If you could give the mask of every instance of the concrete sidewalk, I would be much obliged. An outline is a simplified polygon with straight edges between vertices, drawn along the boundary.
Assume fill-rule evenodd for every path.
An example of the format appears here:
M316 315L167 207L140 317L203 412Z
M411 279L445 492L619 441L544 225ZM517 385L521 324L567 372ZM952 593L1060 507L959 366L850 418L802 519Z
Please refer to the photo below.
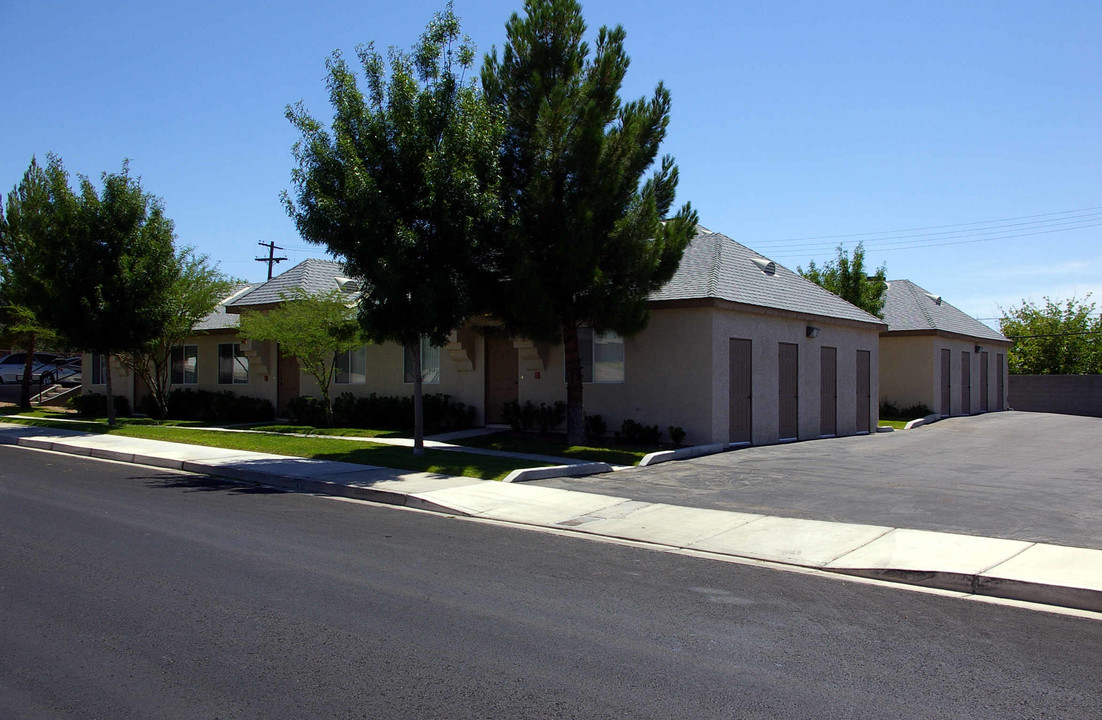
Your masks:
M313 492L641 542L676 548L906 583L973 595L1000 597L1102 612L1102 550L882 526L818 521L638 501L626 497L423 473L411 473L378 467L45 428L0 424L0 443L214 475L298 491Z

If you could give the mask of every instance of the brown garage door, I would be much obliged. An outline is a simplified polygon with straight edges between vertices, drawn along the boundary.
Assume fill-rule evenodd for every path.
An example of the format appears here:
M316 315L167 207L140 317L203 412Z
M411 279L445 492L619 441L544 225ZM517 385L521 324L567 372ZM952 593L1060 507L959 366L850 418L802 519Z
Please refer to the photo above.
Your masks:
M821 352L821 380L820 384L821 406L821 424L820 435L825 436L834 436L837 432L837 349L832 347L822 347Z
M1000 411L1005 410L1004 401L1005 393L1004 366L1005 360L1003 354L996 354L997 372L997 388L996 409Z
M856 433L871 433L871 360L870 351L858 349L856 357Z
M752 340L731 338L729 366L730 377L729 402L729 443L749 443L752 439Z
M962 351L961 356L961 414L966 415L971 414L971 392L970 359L971 355L969 351Z
M778 382L779 394L778 398L779 434L779 440L798 439L798 345L789 343L780 343L778 355Z
M948 349L941 349L941 369L940 376L941 404L940 413L942 417L947 417L951 415L951 351Z
M989 408L989 391L988 387L989 381L989 354L986 350L980 353L980 375L979 379L980 385L980 413L988 412Z

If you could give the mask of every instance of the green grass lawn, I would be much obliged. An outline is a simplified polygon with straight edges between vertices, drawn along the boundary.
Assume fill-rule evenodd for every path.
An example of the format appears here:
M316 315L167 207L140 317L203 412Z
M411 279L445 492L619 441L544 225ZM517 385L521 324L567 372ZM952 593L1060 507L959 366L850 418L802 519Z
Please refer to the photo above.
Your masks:
M248 451L379 466L403 470L430 472L489 480L501 480L512 470L539 465L514 459L440 450L426 450L424 457L414 457L411 449L354 440L304 437L248 432L222 432L166 426L126 419L111 429L105 423L93 421L61 423L47 419L33 420L9 419L13 423L125 436Z
M879 426L888 426L898 430L904 429L906 425L911 420L903 420L879 418Z
M532 438L513 435L507 432L472 437L456 440L454 444L504 451L564 457L611 463L609 464L635 466L646 454L660 449L634 446L569 446L551 439Z
M243 429L268 432L294 434L370 438L378 437L389 438L410 437L410 433L403 433L399 431L358 428L330 428L307 425L297 425L270 423L258 423L239 426Z

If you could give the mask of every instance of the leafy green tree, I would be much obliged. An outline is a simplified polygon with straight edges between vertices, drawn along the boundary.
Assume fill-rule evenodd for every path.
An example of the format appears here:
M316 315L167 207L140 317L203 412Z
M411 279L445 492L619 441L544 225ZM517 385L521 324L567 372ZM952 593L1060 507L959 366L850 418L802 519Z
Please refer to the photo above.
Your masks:
M1082 300L1071 298L1062 303L1044 296L1042 306L1024 298L1021 305L1004 311L1000 323L1000 331L1015 342L1008 352L1007 358L1010 374L1091 374L1102 373L1102 320L1089 294Z
M671 101L667 89L659 82L652 97L623 103L619 95L629 61L624 49L625 32L621 26L600 28L593 56L583 37L587 28L576 0L526 0L524 17L514 14L506 25L507 41L499 58L495 49L485 60L481 77L486 97L505 114L506 134L501 156L503 205L507 217L495 239L498 280L494 312L510 332L535 340L563 343L566 368L568 442L579 445L585 438L582 363L579 352L579 326L631 336L648 322L647 297L672 277L695 230L697 217L688 203L668 219L678 181L678 169L668 154L648 176L667 131Z
M51 337L52 333L37 317L33 309L44 292L41 280L41 267L47 260L44 254L50 234L57 232L57 224L53 219L50 176L60 169L60 161L50 155L46 167L39 165L34 157L19 184L8 194L6 204L0 200L0 328L7 340L27 351L20 396L20 408L30 409L33 361L33 355L44 336Z
M43 251L48 260L39 267L42 292L32 309L38 320L55 329L69 346L110 358L115 354L135 351L157 336L165 326L173 308L170 298L176 275L173 222L165 215L162 201L142 190L139 179L131 177L125 161L120 173L102 173L102 194L87 177L80 176L80 194L74 193L59 159L49 175L52 229L45 237ZM108 424L115 424L115 403L108 401ZM113 397L112 373L107 372L107 396Z
M882 264L872 276L868 275L865 265L865 251L862 243L858 243L851 258L842 245L837 246L837 256L819 268L814 261L810 262L807 269L797 267L797 272L806 278L854 305L877 317L883 317L883 308L887 289L886 274L886 265Z
M284 196L286 206L304 240L322 245L345 262L346 271L363 282L357 316L366 337L374 342L393 341L413 349L415 364L421 366L420 338L438 347L476 312L487 260L483 240L499 216L497 158L502 129L500 120L484 101L475 83L464 79L475 55L450 6L431 21L419 42L409 53L391 47L387 63L371 44L357 48L367 94L361 93L356 76L338 51L327 62L330 98L335 113L329 131L300 105L287 108L287 117L303 135L293 150L298 166L292 173L295 197ZM422 375L414 373L415 455L423 455Z
M165 299L168 312L163 315L164 322L154 337L133 350L118 354L120 362L143 381L152 396L159 418L167 415L171 367L171 356L173 348L182 344L193 332L194 326L217 307L218 303L229 294L232 284L211 264L208 256L196 254L192 247L184 247L175 252L172 263L173 277Z
M282 356L297 358L301 368L316 380L325 406L326 423L333 426L332 407L330 389L335 373L335 354L363 345L363 339L358 322L344 295L337 290L327 294L311 295L297 287L292 295L283 297L284 303L269 311L249 311L241 316L239 332L245 338L278 343Z

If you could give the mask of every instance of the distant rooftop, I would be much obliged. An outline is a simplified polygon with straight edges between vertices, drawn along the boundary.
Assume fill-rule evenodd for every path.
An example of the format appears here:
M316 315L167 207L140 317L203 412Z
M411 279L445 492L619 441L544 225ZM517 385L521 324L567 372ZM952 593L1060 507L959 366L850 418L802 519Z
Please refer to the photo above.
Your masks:
M310 295L328 293L333 291L346 289L347 280L344 276L343 265L338 261L312 258L303 261L286 271L266 282L253 286L249 292L240 295L227 304L233 313L247 307L272 305L283 301L283 296L291 294L296 288L300 288Z
M946 332L981 339L1010 342L1007 337L972 317L909 280L890 280L888 284L884 309L885 321L889 324L888 332L913 331Z
M212 313L206 316L193 327L193 331L206 331L224 329L233 329L238 327L240 316L235 314L227 314L226 305L253 289L257 288L260 284L240 284L234 286L228 296L222 300Z

